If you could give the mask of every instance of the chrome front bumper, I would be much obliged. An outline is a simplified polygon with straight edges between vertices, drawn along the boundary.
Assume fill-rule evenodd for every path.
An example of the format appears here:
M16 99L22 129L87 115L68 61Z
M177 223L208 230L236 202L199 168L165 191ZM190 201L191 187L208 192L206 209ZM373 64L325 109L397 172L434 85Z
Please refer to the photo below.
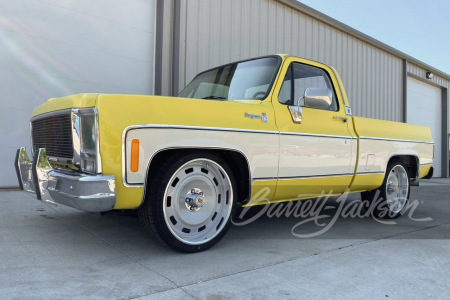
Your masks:
M17 152L15 162L16 171L21 189L31 193L36 194L37 199L47 202L61 204L75 208L87 212L101 212L108 211L114 208L116 201L116 197L115 180L114 176L91 175L63 173L53 169L50 164L46 156L46 150L42 147L35 153L33 161L30 160L23 146Z

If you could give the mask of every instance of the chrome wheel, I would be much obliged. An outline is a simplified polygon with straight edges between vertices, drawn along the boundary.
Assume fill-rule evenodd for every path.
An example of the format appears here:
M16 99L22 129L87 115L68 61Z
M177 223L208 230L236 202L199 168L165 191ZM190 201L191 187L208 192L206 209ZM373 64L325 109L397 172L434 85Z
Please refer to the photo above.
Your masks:
M388 206L390 211L394 213L398 213L402 210L406 203L408 199L409 184L409 180L408 175L404 167L400 165L395 165L392 169L387 179L386 184L386 202Z
M194 245L204 244L212 240L224 229L231 215L233 202L233 191L231 182L229 177L225 170L215 161L204 158L189 161L176 170L169 180L164 193L163 204L163 214L166 225L174 237L185 244Z

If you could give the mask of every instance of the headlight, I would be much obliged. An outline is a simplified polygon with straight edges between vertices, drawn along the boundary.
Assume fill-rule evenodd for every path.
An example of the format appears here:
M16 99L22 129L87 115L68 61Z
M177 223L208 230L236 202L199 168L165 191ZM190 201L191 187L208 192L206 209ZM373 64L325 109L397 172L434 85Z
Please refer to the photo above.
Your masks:
M102 172L99 148L98 114L97 108L86 108L84 109L72 109L72 130L75 159L76 163L80 165L81 171L86 173L95 174Z

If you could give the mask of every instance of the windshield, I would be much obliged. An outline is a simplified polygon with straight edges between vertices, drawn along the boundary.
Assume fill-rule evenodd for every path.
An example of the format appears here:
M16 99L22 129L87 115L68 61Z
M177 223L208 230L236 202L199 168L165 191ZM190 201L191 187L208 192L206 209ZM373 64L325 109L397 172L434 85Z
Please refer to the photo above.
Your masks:
M267 57L225 65L199 74L193 80L179 95L179 97L203 99L228 100L238 100L255 99L260 100L264 99L268 96L279 67L281 58L277 57Z

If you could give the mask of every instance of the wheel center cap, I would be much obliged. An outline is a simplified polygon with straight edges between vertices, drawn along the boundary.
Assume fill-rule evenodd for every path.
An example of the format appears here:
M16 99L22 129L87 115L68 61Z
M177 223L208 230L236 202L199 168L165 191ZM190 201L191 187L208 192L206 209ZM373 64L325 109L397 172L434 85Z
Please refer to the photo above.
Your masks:
M388 194L393 194L393 193L398 191L398 186L394 184L388 184L387 189Z
M201 190L197 188L192 188L191 191L186 194L185 200L185 204L189 211L197 211L201 209L205 203L205 199L204 194Z

